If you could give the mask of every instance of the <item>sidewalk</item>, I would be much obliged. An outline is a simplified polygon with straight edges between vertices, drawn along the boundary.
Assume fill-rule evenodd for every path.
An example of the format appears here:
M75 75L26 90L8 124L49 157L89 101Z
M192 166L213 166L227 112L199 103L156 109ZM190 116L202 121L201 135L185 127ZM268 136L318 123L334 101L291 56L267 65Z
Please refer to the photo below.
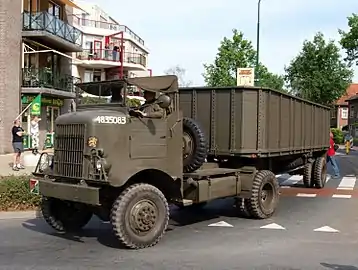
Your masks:
M19 175L29 175L35 170L36 166L28 166L24 169L19 171L14 171L12 170L13 158L13 154L7 154L3 155L0 155L0 176ZM33 155L30 151L25 151L22 155L22 160L27 157ZM43 151L41 152L53 152L53 149L47 149ZM41 155L37 155L38 159Z
M26 167L25 169L18 171L14 171L12 170L13 158L13 154L8 154L4 155L0 155L0 176L19 175L28 175L32 173L35 169L35 166L31 167ZM22 154L25 155L32 155L32 153L30 152L26 152Z

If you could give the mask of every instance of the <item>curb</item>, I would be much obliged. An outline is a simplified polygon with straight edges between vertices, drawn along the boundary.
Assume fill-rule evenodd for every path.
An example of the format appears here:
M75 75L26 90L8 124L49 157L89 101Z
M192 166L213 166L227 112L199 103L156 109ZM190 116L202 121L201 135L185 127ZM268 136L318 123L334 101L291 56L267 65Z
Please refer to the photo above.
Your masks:
M25 219L31 219L42 218L42 214L40 210L35 210L31 211L11 211L7 212L7 211L0 212L0 221L3 220Z

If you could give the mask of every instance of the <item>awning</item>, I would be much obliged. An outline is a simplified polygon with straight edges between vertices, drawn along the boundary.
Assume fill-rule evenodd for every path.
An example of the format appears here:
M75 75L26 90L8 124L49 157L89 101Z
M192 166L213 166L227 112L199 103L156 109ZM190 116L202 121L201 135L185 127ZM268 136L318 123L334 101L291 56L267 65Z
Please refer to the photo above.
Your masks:
M78 61L78 59L70 56L64 53L60 52L42 44L32 40L24 39L23 40L29 43L31 43L37 45L46 49L47 50L37 50L37 51L33 49L29 46L24 43L24 54L41 53L49 52L53 52L55 53L63 56L74 61Z
M86 11L81 8L73 2L69 0L57 0L60 2L65 5L69 6L73 8L79 9L87 13Z

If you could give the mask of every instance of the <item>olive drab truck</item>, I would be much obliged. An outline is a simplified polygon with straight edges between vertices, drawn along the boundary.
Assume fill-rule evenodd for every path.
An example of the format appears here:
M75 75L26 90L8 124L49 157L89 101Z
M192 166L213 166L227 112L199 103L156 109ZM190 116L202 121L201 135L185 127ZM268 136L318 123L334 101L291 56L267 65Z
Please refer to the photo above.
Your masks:
M107 104L78 105L76 111L59 116L56 120L54 147L54 154L42 153L30 184L33 188L37 186L42 198L41 209L45 221L57 231L70 232L79 230L87 224L93 215L111 223L115 234L119 241L128 248L137 249L153 246L161 239L167 227L169 218L169 203L181 207L200 207L210 200L233 197L238 210L249 218L266 219L273 215L279 202L279 186L275 173L302 174L306 188L323 188L326 180L326 152L329 146L329 108L318 105L299 98L266 88L242 87L210 88L178 88L177 76L158 76L77 84L86 93L99 96L112 96L112 102ZM131 84L143 90L155 92L157 97L154 103L160 106L164 112L162 119L131 116L134 108L125 107L127 90ZM140 109L151 105L145 104Z

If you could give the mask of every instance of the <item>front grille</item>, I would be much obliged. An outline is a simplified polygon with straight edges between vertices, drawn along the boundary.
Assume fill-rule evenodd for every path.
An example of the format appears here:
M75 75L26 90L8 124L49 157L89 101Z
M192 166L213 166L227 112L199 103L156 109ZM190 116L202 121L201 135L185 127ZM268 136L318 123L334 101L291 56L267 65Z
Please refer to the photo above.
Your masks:
M68 177L75 178L83 178L83 157L85 138L85 130L86 126L83 124L57 124L56 127L54 145L54 174L58 176Z

